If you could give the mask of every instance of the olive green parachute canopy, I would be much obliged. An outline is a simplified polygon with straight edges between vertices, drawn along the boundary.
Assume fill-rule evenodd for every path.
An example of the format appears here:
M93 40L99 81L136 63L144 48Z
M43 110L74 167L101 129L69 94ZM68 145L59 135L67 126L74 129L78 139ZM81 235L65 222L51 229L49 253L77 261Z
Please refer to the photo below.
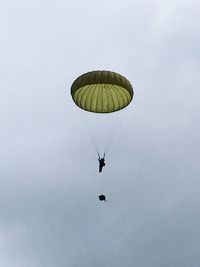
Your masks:
M73 83L71 87L71 93L73 100L77 106L87 111L98 113L105 113L114 112L124 108L129 105L133 97L134 92L131 83L123 76L117 73L109 71L102 71L98 70L96 71L92 71L84 74L77 78Z

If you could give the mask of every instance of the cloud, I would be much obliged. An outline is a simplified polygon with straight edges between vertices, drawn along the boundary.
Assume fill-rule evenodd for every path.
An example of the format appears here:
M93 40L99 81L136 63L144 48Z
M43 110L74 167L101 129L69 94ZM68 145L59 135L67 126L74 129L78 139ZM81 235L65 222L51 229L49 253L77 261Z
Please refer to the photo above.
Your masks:
M3 267L34 266L88 266L133 266L174 267L185 266L196 267L199 263L199 232L198 227L199 177L199 102L199 63L198 46L199 4L195 1L188 3L178 1L168 1L164 3L155 1L128 1L123 2L109 1L63 1L8 2L3 1L0 8L1 30L1 68L0 128L1 134L0 169L1 173L0 182L0 262ZM93 69L109 69L122 73L133 83L135 94L132 104L127 110L119 129L106 156L106 168L100 177L98 174L98 164L94 148L80 113L71 100L70 87L74 79L83 73ZM101 204L97 198L100 193L105 193L109 202ZM105 125L110 133L114 125L112 120Z

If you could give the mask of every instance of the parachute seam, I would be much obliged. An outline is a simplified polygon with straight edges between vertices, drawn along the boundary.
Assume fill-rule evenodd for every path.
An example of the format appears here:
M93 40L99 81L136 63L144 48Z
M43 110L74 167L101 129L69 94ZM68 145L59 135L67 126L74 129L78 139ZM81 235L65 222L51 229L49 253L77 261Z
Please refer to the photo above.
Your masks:
M100 88L99 84L97 84L98 92L97 93L97 97L96 106L96 110L97 112L97 107L99 96L99 86Z
M109 111L108 112L112 111L114 107L114 103L113 96L111 92L111 85L109 84L107 84L107 89L108 87L107 92L108 97L109 101L108 99L109 107ZM112 110L111 108L112 106Z
M81 96L80 104L82 108L83 107L85 110L86 108L86 104L87 98L90 92L89 86L87 85L86 84L85 92L83 93L86 93L85 100L84 102L82 99L84 95L84 94Z
M110 109L109 106L109 99L107 91L107 89L105 88L106 93L107 99L107 104L108 102L107 106L108 108L107 109L107 113ZM107 86L107 84L105 84L105 87L108 87Z
M127 101L124 99L124 95L122 91L121 93L121 89L116 86L116 88L119 93L122 97L124 107L128 106L127 105Z
M82 92L81 92L83 88L80 88L80 90L78 90L77 97L77 102L79 107L82 107L81 101L83 96L83 94L81 95ZM80 97L80 101L79 99Z
M116 90L114 90L114 92L116 96L118 102L118 106L117 111L119 109L120 110L121 109L121 105L120 102L119 97Z
M92 100L96 89L96 85L95 88L94 87L93 92L91 96L91 98ZM91 99L90 106L90 111L92 108L92 101Z
M87 103L89 99L89 94L90 96L91 90L90 85L88 85L88 92L85 98L84 108L87 110L88 110L86 106L87 106Z
M110 90L113 102L114 111L116 111L116 107L113 95L114 94L113 91L114 91L112 87L111 85Z

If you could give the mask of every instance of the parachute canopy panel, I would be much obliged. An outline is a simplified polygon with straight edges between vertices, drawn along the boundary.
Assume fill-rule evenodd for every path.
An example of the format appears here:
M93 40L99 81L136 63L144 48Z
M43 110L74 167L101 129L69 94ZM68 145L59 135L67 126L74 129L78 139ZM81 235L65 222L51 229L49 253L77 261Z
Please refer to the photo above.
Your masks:
M71 93L73 100L77 106L87 111L98 113L108 113L117 111L124 108L129 105L133 97L134 92L131 83L123 76L117 73L109 71L103 71L97 70L99 71L92 71L84 74L77 78L73 83L71 87Z

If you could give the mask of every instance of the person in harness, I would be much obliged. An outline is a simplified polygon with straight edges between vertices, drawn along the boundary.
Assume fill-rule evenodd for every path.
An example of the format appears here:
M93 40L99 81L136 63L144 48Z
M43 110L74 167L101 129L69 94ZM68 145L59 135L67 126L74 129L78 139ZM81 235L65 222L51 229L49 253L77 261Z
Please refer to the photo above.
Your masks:
M105 163L105 153L102 159L98 153L99 159L98 157L99 165L99 173L101 173L103 168L103 166L104 168L106 164Z

